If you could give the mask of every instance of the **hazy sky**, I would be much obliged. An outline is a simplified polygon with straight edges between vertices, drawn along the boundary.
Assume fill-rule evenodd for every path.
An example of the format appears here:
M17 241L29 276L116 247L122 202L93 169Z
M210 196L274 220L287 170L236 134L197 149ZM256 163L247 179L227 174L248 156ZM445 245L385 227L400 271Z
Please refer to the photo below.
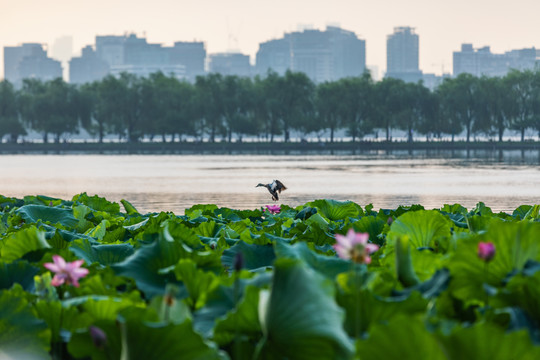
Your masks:
M145 33L149 42L171 45L175 41L205 41L208 53L237 49L252 56L252 63L259 43L282 36L284 32L296 31L300 24L323 30L327 24L338 24L344 29L353 31L366 41L367 65L377 65L382 72L386 67L386 38L396 26L413 26L420 38L420 68L425 72L452 72L452 52L460 49L461 42L473 43L475 47L490 45L496 53L524 47L540 47L540 0L375 0L371 1L355 0L150 0L0 0L0 78L3 78L3 47L17 45L24 42L48 43L50 49L55 39L67 35L72 36L74 53L78 54L83 46L94 43L95 35L120 35L131 31L141 36Z

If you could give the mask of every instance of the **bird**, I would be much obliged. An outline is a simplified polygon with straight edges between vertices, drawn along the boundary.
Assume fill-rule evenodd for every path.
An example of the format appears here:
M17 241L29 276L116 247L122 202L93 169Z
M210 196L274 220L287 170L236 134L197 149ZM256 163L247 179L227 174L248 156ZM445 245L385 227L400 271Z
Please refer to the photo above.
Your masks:
M277 201L280 199L279 198L278 194L282 191L287 189L287 188L281 181L277 180L273 180L273 182L269 184L264 184L260 183L255 187L266 187L272 196L273 201Z

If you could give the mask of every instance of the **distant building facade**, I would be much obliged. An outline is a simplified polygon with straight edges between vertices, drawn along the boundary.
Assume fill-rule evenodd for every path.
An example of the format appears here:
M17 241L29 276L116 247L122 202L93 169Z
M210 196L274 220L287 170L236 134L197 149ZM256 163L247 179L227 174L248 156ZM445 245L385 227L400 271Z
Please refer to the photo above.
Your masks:
M247 77L251 76L251 67L250 60L249 56L239 53L219 53L215 54L211 54L209 62L209 71L212 73L219 73L223 75L234 75Z
M462 73L468 73L477 76L495 76L500 77L504 76L512 69L523 70L534 69L536 65L537 51L535 48L529 48L509 51L502 54L496 54L492 53L489 46L474 49L472 44L462 44L461 51L453 52L453 75L457 76Z
M109 64L105 61L97 56L96 52L90 45L82 49L82 56L72 58L69 62L69 77L70 83L77 84L83 84L99 80L109 74L110 68Z
M307 30L285 34L282 39L271 40L260 44L256 60L256 73L263 76L270 70L274 71L279 74L283 74L288 70L304 73L315 82L333 81L344 77L361 76L366 69L365 53L365 41L359 38L352 32L333 26L327 26L326 31L314 30Z
M204 42L178 42L172 47L166 47L159 44L148 43L146 38L137 37L134 33L123 36L96 36L95 52L90 46L85 48L81 57L72 59L70 63L70 75L73 83L79 83L99 80L108 74L117 75L123 72L131 73L142 77L146 77L155 72L161 72L166 75L194 81L196 76L204 74L204 68L206 53Z
M21 86L23 79L32 78L39 79L45 81L52 80L58 78L62 78L62 67L60 61L49 58L46 50L42 44L34 43L26 43L19 46L8 47L4 47L4 78L17 86Z
M207 55L204 42L175 42L173 48L168 48L169 56L169 62L171 65L176 64L182 64L185 68L185 76L189 81L194 82L197 76L205 75L205 63Z
M409 82L416 82L422 79L422 73L419 68L419 36L414 32L414 28L408 27L396 27L393 34L387 36L387 66L386 77L397 78Z
M270 70L280 75L284 75L286 71L291 69L292 57L292 45L289 34L286 34L283 39L275 39L259 44L259 49L256 55L256 61L255 70L256 74L263 76L267 74Z

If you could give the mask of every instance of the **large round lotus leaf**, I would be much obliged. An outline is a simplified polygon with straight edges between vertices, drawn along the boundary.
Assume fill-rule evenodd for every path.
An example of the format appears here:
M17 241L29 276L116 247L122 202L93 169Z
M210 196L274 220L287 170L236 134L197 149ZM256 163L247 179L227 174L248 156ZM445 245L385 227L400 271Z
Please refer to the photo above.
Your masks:
M520 271L529 260L540 261L540 223L526 221L513 223L493 220L486 233L458 240L455 251L448 261L447 265L453 277L449 287L455 296L463 300L484 299L485 295L482 284L486 283L498 287L502 285L502 281L513 271ZM488 264L478 257L478 245L480 241L493 243L496 251L494 258Z
M46 222L53 224L60 224L65 227L72 228L76 226L79 221L73 216L73 210L41 205L25 205L16 210L16 213L22 217L27 223L34 223L39 221Z
M51 248L45 239L45 232L38 230L33 226L30 227L11 234L9 236L2 240L3 244L1 244L0 253L2 260L7 261L12 261L20 259L27 254L34 252Z
M344 201L344 202L333 200L321 199L305 204L318 209L318 213L322 214L328 219L334 221L339 220L343 220L349 217L356 217L361 213L361 209L358 205L353 202L349 201Z
M80 239L74 241L69 248L72 252L80 258L85 260L86 264L90 265L95 262L105 266L121 262L134 253L133 245L129 244L106 244L98 245L90 243L87 239Z
M33 360L50 358L48 352L50 348L51 332L44 321L37 318L24 298L20 287L17 289L0 291L0 359L29 359Z
M406 360L447 360L443 348L439 343L434 335L427 331L425 325L415 317L401 314L391 318L387 323L376 324L372 327L366 340L357 340L357 353L360 359L381 360L393 359Z
M122 338L122 359L138 360L157 359L213 360L228 359L225 353L218 350L216 345L206 341L197 333L193 329L191 321L187 320L181 324L171 324L147 322L140 319L139 312L134 309L129 311L126 310L120 318L120 323Z
M20 284L25 290L30 291L34 289L34 276L41 270L36 267L31 265L26 261L19 260L21 261L15 261L11 263L7 263L3 261L0 261L0 289L8 289L12 287L15 283Z
M278 259L275 263L274 279L271 291L268 296L263 295L259 304L259 315L265 338L262 349L265 358L274 359L295 359L299 360L330 359L349 359L353 352L353 345L343 328L344 311L337 306L334 297L334 288L332 282L318 274L298 260L284 259ZM268 294L264 290L260 294Z
M453 224L451 221L436 210L418 210L420 211L407 212L396 219L392 224L389 232L387 236L388 245L392 246L398 238L406 236L409 238L409 244L414 248L420 248L429 247L437 250L443 241L451 236L451 228Z
M254 270L272 266L275 259L275 253L272 245L264 245L248 244L243 241L238 241L234 246L224 251L221 260L224 267L230 271L234 270L234 261L237 256L241 256L243 269Z
M445 352L450 360L472 359L479 360L506 360L510 359L533 360L540 358L540 347L533 345L527 331L519 331L507 332L502 328L494 324L488 323L478 323L470 327L461 327L456 330L449 336L440 336L440 340L444 344Z

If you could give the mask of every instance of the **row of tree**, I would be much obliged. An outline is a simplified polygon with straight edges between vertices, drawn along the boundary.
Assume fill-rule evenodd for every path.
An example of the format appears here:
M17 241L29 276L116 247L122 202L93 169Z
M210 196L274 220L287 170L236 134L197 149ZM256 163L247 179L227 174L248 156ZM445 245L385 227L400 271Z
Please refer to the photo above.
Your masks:
M169 139L180 141L188 135L213 142L220 136L230 142L235 136L240 142L246 134L273 142L276 136L283 136L289 142L291 131L296 131L303 135L330 133L330 142L334 141L336 131L345 129L354 141L380 130L384 131L387 141L391 139L392 128L406 131L409 141L413 141L413 134L425 135L428 140L449 135L453 141L456 135L465 132L467 141L476 135L495 137L502 141L504 132L510 129L520 131L522 141L528 128L540 131L540 72L526 71L513 71L504 77L477 77L467 74L445 80L434 92L419 83L407 83L390 77L375 83L368 74L355 78L348 78L316 85L303 73L288 72L282 76L272 72L263 78L247 78L214 74L198 77L193 85L156 72L146 79L126 73L77 87L58 79L46 82L33 79L25 80L21 89L16 89L7 81L0 82L0 138L15 142L30 129L41 133L46 143L51 134L58 143L63 136L78 133L82 127L101 142L106 135L114 134L130 142L139 141L142 137Z

